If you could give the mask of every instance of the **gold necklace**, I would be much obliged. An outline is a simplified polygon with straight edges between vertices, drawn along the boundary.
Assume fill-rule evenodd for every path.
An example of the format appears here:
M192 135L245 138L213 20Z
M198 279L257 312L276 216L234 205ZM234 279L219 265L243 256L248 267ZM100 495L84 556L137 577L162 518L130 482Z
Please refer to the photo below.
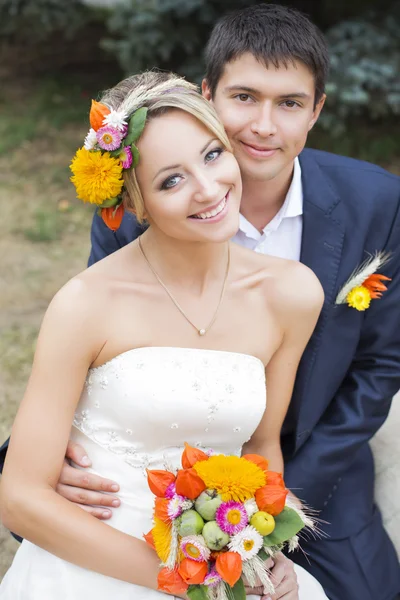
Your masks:
M226 270L222 288L220 296L219 301L214 314L209 324L206 328L199 328L191 321L177 301L164 283L161 279L158 274L153 267L147 257L144 251L142 246L141 237L139 237L139 247L144 258L150 269L160 284L164 289L177 308L188 322L194 327L200 336L204 336L208 331L211 327L215 321L221 304L224 296L230 265L230 246L228 242L228 257Z

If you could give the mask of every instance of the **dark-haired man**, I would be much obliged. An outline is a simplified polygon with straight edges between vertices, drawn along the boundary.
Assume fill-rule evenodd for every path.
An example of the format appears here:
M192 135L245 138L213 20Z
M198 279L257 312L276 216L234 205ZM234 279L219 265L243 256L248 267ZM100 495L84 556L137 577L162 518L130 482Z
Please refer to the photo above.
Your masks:
M368 442L387 417L393 395L400 388L400 211L400 179L373 165L304 148L309 131L316 122L325 101L324 89L329 60L323 37L310 21L295 10L275 5L257 5L224 17L213 30L206 51L207 68L202 92L213 103L226 128L241 168L243 187L240 228L234 241L260 252L302 261L314 270L323 285L326 299L322 314L299 367L292 403L282 431L286 485L319 512L329 538L302 542L311 562L301 555L294 557L322 583L330 600L393 600L400 591L400 566L373 500L373 462ZM393 253L382 273L391 278L388 291L364 313L346 305L335 305L337 294L351 274L370 254L382 251ZM142 231L131 215L126 215L120 229L113 234L96 215L93 222L91 264L136 238ZM82 474L66 466L60 481L59 492L72 500L77 501ZM86 491L87 504L111 506L112 497ZM82 449L70 446L69 456L84 466ZM111 485L94 479L89 487L111 491Z

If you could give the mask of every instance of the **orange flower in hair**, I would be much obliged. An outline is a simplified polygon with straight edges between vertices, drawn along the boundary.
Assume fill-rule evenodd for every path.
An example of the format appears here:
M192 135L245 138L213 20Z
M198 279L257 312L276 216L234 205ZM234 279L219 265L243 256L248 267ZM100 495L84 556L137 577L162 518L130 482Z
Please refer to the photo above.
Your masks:
M93 130L96 131L102 127L103 125L104 118L111 112L110 109L103 104L92 99L91 109L89 115L90 124Z
M122 204L120 204L116 207L110 207L101 209L101 216L103 220L107 227L113 231L116 231L120 227L124 214L124 208Z

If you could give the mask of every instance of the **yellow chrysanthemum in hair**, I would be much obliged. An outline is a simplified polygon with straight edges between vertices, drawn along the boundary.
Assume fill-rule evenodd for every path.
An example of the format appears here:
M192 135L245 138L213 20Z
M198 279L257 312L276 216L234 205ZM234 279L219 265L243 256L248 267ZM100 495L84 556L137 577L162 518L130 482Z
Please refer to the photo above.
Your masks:
M359 311L363 311L367 309L370 305L371 299L371 293L365 286L359 286L352 289L347 296L347 302L349 306L354 308Z
M156 551L159 558L165 564L167 561L169 556L171 545L172 536L171 531L172 527L170 524L166 523L155 517L154 522L154 526L152 530L152 534Z
M107 151L103 153L98 151L94 152L81 148L76 153L71 163L70 168L73 174L71 180L75 186L78 198L85 202L100 205L106 200L118 196L120 193L123 185L122 172L122 164L118 159L111 157Z
M257 489L266 485L266 475L258 466L244 458L233 456L216 455L211 457L206 461L202 461L195 464L193 468L204 482L207 488L216 489L224 501L234 500L238 502L243 502L253 497Z

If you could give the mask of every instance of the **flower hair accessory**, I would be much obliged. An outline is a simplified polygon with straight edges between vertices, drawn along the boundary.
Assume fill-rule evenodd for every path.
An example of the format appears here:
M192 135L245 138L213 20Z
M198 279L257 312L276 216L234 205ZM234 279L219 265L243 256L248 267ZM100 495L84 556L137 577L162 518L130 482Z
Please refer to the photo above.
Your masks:
M355 270L338 294L335 304L345 304L359 311L364 311L369 308L372 299L380 299L387 288L383 281L391 281L390 278L376 272L390 260L390 253L378 252L363 263Z
M91 127L84 141L84 146L77 151L70 165L73 176L70 178L76 189L77 197L83 201L95 204L99 207L101 217L108 227L114 231L120 226L124 212L122 203L123 179L123 171L136 167L139 161L139 150L135 144L142 133L145 125L148 109L144 107L139 108L129 117L124 112L111 109L93 99L89 116Z

